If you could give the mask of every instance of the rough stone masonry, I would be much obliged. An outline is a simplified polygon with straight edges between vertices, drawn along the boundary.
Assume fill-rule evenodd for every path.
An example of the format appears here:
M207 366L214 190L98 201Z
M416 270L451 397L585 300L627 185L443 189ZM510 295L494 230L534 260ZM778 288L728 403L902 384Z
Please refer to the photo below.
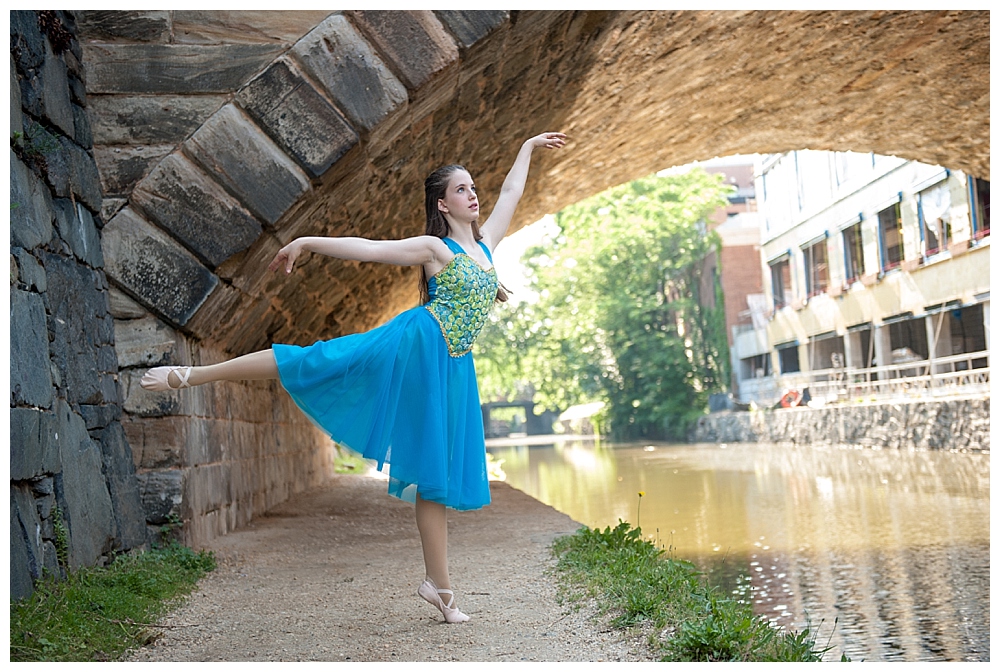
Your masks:
M99 564L112 552L141 547L147 543L147 529L130 448L120 421L122 406L113 324L100 238L101 193L97 167L93 159L80 45L73 35L73 17L63 12L11 11L10 294L10 539L10 582L12 599L27 596L44 572L60 577L68 569Z

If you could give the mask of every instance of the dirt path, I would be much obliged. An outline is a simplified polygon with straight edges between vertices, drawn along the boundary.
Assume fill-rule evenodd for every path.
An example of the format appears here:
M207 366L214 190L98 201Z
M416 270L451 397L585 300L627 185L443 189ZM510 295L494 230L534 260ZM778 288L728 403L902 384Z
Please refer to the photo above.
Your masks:
M219 568L204 579L185 605L163 622L171 626L155 643L132 654L131 661L639 661L643 645L603 631L586 610L571 612L557 604L554 581L545 571L554 564L547 549L554 537L573 532L578 526L571 519L503 483L492 483L493 504L480 511L448 514L451 572L461 608L473 618L469 623L450 625L414 592L423 575L422 557L411 506L386 495L386 482L361 476L338 476L327 486L297 495L245 529L216 540L211 546L219 561Z

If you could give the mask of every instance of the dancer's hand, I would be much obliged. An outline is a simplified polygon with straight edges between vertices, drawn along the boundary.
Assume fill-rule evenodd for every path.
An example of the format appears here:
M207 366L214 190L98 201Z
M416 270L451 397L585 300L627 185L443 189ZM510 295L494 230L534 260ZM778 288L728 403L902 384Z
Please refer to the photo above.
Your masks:
M284 267L286 274L290 274L293 269L296 260L302 252L302 242L298 238L279 250L275 257L269 265L268 269L273 272L278 270L279 268Z
M548 149L555 149L562 148L565 144L567 137L565 134L557 132L547 132L531 138L525 142L533 148L544 147Z

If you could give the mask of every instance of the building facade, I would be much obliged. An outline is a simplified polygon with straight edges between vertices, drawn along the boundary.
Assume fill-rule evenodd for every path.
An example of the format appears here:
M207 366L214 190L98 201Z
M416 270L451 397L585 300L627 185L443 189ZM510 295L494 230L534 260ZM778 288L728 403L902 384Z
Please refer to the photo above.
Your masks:
M748 297L749 315L734 333L733 358L738 400L769 404L782 400L794 404L804 394L819 401L988 393L990 294L990 182L956 171L888 156L869 154L798 151L760 157L756 172L756 189L761 221L760 262L764 293Z

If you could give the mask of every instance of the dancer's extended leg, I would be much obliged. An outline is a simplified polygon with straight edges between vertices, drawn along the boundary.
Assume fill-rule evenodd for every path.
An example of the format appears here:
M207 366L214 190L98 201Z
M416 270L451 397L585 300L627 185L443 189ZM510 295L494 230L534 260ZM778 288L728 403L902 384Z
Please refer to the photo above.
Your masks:
M261 380L274 379L279 377L278 370L272 350L264 350L242 356L216 364L190 367L190 372L187 376L187 383L193 386L218 381ZM168 369L172 369L166 376L167 385L174 390L180 387L186 367L157 367L149 371L140 382L143 387L149 389L160 389L157 384L158 374L163 375Z

